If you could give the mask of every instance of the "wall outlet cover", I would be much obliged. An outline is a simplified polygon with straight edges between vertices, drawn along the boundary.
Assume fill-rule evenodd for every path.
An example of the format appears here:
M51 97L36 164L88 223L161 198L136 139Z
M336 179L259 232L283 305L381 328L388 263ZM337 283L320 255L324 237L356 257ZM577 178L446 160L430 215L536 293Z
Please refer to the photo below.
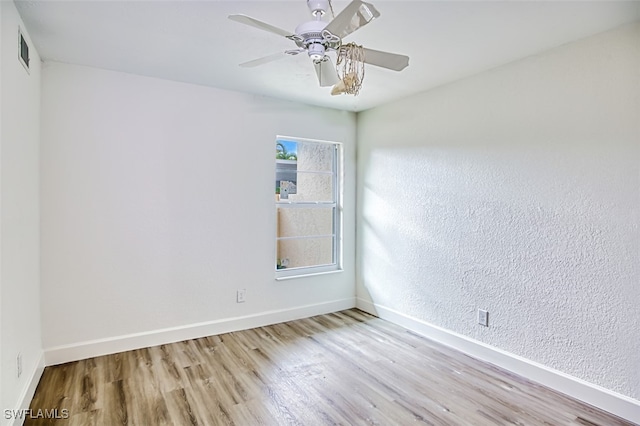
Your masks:
M487 310L478 309L478 324L488 327L489 326L488 321L489 314Z

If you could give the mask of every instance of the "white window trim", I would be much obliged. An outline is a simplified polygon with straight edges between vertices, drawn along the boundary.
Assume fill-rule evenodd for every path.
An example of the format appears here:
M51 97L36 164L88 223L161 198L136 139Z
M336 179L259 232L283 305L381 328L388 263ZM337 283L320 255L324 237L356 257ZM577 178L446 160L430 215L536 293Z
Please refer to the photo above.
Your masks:
M334 245L335 263L333 264L294 268L275 269L275 279L279 281L284 280L329 274L343 271L343 216L344 158L343 142L330 141L282 135L276 135L276 141L282 139L304 143L322 143L336 146L336 156L335 161L336 173L336 179L334 184L335 202L304 202L278 201L274 202L274 208L285 205L289 208L301 208L326 207L335 206L335 240ZM273 240L275 244L275 260L274 264L277 263L277 247L278 237L276 234ZM274 166L274 180L276 170Z

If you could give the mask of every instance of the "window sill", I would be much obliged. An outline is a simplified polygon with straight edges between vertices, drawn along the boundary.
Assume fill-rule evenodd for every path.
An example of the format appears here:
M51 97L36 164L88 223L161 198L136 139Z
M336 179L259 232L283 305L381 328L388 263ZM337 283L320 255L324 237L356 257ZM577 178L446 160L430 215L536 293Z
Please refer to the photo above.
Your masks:
M293 279L309 277L332 274L343 272L343 269L337 269L335 270L318 272L310 273L302 273L294 275L282 276L276 276L275 280L278 281L283 281Z

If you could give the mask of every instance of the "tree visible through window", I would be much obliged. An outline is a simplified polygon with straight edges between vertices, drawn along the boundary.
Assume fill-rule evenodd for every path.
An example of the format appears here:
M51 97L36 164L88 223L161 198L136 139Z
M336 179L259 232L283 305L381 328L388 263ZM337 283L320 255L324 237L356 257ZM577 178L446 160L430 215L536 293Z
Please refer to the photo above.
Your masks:
M341 215L340 206L339 169L341 149L339 143L325 142L306 139L278 137L276 141L276 180L275 184L276 224L276 268L278 277L301 275L339 270L340 266L340 221Z

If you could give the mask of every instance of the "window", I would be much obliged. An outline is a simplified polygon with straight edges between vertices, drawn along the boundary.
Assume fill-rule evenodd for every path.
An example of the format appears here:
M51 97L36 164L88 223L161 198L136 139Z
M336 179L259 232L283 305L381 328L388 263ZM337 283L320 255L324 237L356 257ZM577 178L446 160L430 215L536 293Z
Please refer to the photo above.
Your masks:
M276 260L275 265L277 278L315 274L341 270L341 190L340 186L341 144L298 138L278 137L276 141L276 173L275 192L276 222Z

